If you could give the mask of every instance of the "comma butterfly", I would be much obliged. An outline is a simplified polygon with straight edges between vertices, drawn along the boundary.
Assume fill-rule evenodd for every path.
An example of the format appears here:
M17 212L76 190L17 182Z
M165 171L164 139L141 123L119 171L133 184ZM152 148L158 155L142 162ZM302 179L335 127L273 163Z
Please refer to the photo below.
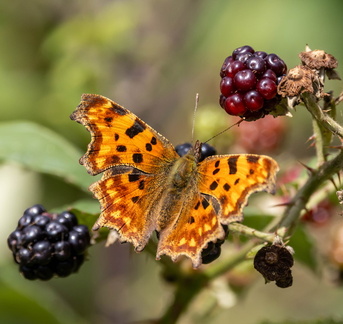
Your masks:
M277 163L270 157L250 154L242 155L212 155L199 163L201 144L198 140L192 149L184 156L180 157L169 141L127 109L100 95L83 94L81 103L69 118L84 125L91 134L91 140L86 153L80 160L90 174L95 175L103 172L102 178L90 186L90 190L99 201L101 206L101 214L93 228L107 227L118 231L121 242L131 242L138 253L143 250L153 232L157 230L159 239L156 259L168 254L174 262L181 255L189 256L195 268L202 264L201 252L208 244L226 238L223 225L243 220L242 210L246 203L249 195L254 192L263 190L273 193L275 185L275 176L278 169Z

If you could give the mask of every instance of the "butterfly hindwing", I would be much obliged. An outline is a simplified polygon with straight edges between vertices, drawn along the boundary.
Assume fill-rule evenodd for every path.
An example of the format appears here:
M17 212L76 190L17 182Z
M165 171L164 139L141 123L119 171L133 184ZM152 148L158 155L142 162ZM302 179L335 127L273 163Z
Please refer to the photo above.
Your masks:
M119 233L121 241L125 242L129 242L133 244L137 251L142 250L148 241L150 236L156 225L156 220L148 215L150 199L146 187L151 186L151 182L154 180L152 176L134 171L122 174L118 174L114 167L104 172L102 178L91 186L90 189L99 201L101 206L101 214L93 228L97 229L101 227L107 227L115 230Z
M215 208L210 199L198 193L193 199L185 202L179 216L176 220L175 223L161 232L158 245L157 258L164 254L169 255L174 262L180 254L189 257L192 261L194 269L195 268L202 264L201 253L210 241L215 241L218 239L224 239L225 232L219 222Z
M148 173L156 173L164 160L170 160L174 159L178 156L170 142L131 112L123 107L108 99L102 96L90 94L84 94L81 99L81 103L70 117L72 119L84 125L91 134L91 143L89 144L87 153L80 159L80 163L84 165L89 173L93 175L100 173L116 165L126 165L134 167Z

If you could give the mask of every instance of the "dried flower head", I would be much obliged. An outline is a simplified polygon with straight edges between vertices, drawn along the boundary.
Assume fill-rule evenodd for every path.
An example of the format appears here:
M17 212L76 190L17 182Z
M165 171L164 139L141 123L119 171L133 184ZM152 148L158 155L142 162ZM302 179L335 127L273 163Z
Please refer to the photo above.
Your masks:
M322 50L314 50L312 51L306 51L299 53L299 57L304 65L312 69L316 69L318 70L322 68L329 69L333 69L337 67L338 66L338 62L333 55L329 54Z
M284 288L291 286L293 281L292 274L290 269L294 264L293 257L290 251L284 245L280 244L274 244L272 245L266 246L259 250L256 255L254 261L254 266L256 270L260 272L267 281L275 281L277 286Z
M307 92L314 94L318 98L323 97L322 87L317 74L313 70L306 66L299 65L289 71L287 75L283 77L281 81L278 86L278 94L284 97L297 97L301 94Z

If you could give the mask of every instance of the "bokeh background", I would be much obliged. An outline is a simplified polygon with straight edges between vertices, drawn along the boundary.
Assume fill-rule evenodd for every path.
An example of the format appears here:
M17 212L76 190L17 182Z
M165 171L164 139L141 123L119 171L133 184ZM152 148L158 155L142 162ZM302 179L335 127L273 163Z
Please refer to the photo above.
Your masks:
M209 1L203 0L168 1L164 0L119 0L75 1L16 0L0 2L0 121L33 121L59 134L84 151L89 140L89 135L82 126L70 121L69 116L79 102L82 93L95 93L107 96L135 113L175 144L191 141L192 120L196 92L201 95L195 122L195 137L204 140L234 122L219 106L219 70L223 61L237 46L250 45L256 49L278 54L290 68L300 63L297 55L307 44L313 49L323 49L343 63L343 47L341 37L343 30L343 2L339 0L272 1L222 0ZM101 245L91 248L89 261L84 264L79 274L49 282L29 282L21 277L6 245L6 240L24 209L36 203L41 203L49 210L59 210L72 205L74 201L91 196L56 176L37 173L10 161L0 164L0 237L0 323L96 323L100 324L119 323L158 317L171 299L173 289L162 281L158 264L147 255L135 255L127 245L115 245L106 249ZM308 269L297 264L294 270L295 283L292 288L281 290L272 284L264 285L262 278L253 281L239 298L229 289L221 291L221 282L202 294L180 323L202 323L197 317L220 295L220 305L214 307L211 323L260 323L264 321L309 320L317 318L343 318L342 300L343 288L321 279ZM284 121L286 128L281 127L284 137L273 153L276 157L288 152L288 158L294 161L313 154L305 140L311 135L311 122L302 108L298 108L295 118ZM218 141L219 151L243 148L235 143L234 130ZM342 83L329 81L326 86L337 95L341 91Z

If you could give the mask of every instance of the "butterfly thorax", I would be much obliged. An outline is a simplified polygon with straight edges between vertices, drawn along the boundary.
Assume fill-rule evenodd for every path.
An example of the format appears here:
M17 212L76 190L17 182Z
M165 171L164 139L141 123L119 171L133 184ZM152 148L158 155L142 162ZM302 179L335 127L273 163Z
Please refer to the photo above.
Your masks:
M155 211L159 214L159 220L157 228L158 231L164 228L175 221L182 211L184 207L182 202L189 201L187 198L194 191L191 189L195 187L198 180L197 173L197 162L193 152L189 152L188 154L176 160L172 166L168 175L165 179L164 189L158 203L155 207Z
M194 154L191 152L186 155L178 159L173 166L170 173L170 185L176 189L181 189L188 186L190 180L195 177L196 171L196 162Z

